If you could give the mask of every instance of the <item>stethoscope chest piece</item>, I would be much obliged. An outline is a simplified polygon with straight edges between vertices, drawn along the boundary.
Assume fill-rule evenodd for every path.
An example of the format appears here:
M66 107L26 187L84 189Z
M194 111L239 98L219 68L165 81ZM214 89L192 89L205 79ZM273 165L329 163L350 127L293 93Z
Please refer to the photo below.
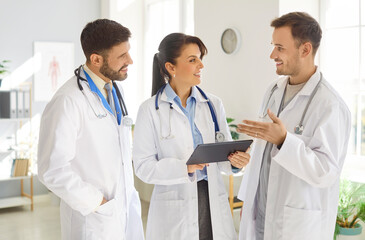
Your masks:
M131 118L127 116L126 116L124 117L123 117L122 121L122 125L129 127L130 127L133 125L133 121L132 118Z
M225 138L224 134L220 132L216 132L215 136L216 142L222 142L226 139Z
M304 129L303 125L297 125L294 129L295 134L302 135Z

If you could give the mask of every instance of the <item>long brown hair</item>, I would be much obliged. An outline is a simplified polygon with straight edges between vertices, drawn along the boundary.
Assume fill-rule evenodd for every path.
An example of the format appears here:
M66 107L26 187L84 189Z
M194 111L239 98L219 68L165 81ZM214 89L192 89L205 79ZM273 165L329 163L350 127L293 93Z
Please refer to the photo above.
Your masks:
M154 55L153 63L152 96L156 94L159 89L166 84L171 77L169 73L165 67L165 63L168 62L175 65L176 64L176 60L181 54L182 48L188 44L197 44L201 53L200 59L207 54L207 49L203 42L197 37L188 35L181 33L171 33L164 38L161 42L158 49L160 51Z

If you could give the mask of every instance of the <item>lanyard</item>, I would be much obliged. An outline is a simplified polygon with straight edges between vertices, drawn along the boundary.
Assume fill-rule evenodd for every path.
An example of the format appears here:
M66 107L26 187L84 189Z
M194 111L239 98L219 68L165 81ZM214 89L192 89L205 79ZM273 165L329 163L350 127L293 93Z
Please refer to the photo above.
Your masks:
M90 87L90 90L94 92L98 95L102 102L104 107L113 115L114 115L112 110L110 106L105 98L92 80L90 76L87 74L85 70L84 71L85 75L87 79L88 83ZM119 126L121 122L121 110L116 92L115 87L113 87L112 90L113 97L116 111L117 115L117 120Z

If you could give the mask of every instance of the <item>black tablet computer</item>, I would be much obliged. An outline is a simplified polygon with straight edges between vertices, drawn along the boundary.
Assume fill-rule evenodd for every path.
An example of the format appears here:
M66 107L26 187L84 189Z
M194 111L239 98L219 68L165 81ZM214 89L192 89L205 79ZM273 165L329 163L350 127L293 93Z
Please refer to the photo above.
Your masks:
M202 144L198 145L186 163L187 165L207 163L226 161L228 161L228 155L237 151L245 152L251 144L252 144L253 140L240 140L236 141L222 142L216 143Z

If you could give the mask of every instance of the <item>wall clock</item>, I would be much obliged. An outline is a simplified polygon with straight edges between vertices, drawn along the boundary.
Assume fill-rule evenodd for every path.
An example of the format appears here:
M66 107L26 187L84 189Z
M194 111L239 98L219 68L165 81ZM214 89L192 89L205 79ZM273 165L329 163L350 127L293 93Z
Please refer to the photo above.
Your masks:
M223 50L226 54L232 54L238 51L239 47L240 47L241 41L240 34L238 30L233 28L228 28L224 30L221 36L221 46Z

